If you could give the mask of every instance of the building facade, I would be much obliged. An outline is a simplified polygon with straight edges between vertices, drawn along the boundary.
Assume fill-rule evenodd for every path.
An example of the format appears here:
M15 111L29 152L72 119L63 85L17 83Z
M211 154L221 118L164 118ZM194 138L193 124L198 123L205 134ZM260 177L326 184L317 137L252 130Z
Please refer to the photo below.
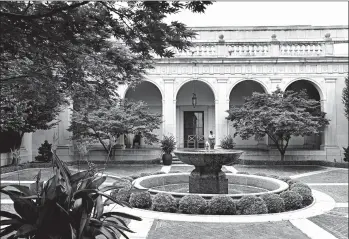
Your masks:
M145 101L151 111L161 113L163 117L163 123L157 133L161 139L164 135L173 135L176 139L177 147L188 147L188 135L202 135L207 138L210 130L215 133L217 147L222 138L229 134L234 134L234 129L226 119L228 109L233 105L238 106L243 104L244 97L252 95L252 91L272 93L278 87L284 91L288 89L297 90L306 89L310 97L320 101L322 109L331 122L320 136L298 137L292 137L289 148L293 149L287 154L291 157L302 156L293 159L311 158L332 161L342 159L342 147L348 146L348 122L344 115L344 106L341 99L346 77L348 73L348 26L286 26L284 27L206 27L194 28L198 35L192 48L184 52L176 51L175 58L165 59L156 58L156 67L149 71L144 82L133 89L125 85L120 85L119 94L126 98ZM25 137L24 144L33 156L44 139L52 141L53 131L58 131L60 148L66 155L70 146L69 133L65 130L69 124L70 114L68 110L60 114L61 122L57 128L49 131L39 131ZM275 157L279 154L274 152L272 142L266 138L258 141L253 138L245 140L235 137L236 148L269 150L268 157ZM193 107L193 94L196 94L196 105ZM154 148L158 145L148 146L142 148ZM120 145L125 143L120 139Z

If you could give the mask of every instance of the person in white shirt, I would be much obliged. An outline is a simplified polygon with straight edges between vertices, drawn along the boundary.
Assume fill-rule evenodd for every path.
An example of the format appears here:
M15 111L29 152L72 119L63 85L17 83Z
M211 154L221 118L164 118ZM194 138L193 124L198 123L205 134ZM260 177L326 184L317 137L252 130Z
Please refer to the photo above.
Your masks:
M210 148L213 149L214 149L215 143L215 137L212 130L211 132L210 130L210 133L208 137L209 142L210 144Z

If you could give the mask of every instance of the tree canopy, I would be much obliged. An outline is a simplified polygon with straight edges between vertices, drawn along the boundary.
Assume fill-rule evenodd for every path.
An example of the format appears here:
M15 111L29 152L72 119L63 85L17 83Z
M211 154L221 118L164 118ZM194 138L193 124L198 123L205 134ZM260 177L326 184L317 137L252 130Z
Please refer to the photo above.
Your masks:
M346 118L349 120L349 82L348 75L345 79L345 87L343 88L342 97L342 101L344 105L344 110Z
M38 129L47 129L53 126L52 122L59 113L58 108L66 103L67 98L74 100L75 92L81 89L94 89L95 97L101 97L107 100L118 100L117 89L119 84L136 84L141 81L147 69L152 68L155 54L161 57L172 57L174 53L173 48L183 50L192 45L191 40L197 34L180 22L175 21L168 24L163 21L167 15L176 13L186 8L193 12L202 13L211 2L205 1L182 2L152 1L138 2L134 1L124 2L85 1L81 2L53 1L6 1L0 3L0 18L1 24L0 35L0 56L1 60L0 69L1 101L2 113L0 133L12 130L23 132L33 132Z
M233 122L236 131L234 136L238 135L243 139L247 139L254 136L259 139L267 135L276 145L281 154L281 159L283 160L291 136L308 136L314 134L319 134L322 129L325 125L329 124L329 120L325 118L325 113L321 111L321 106L319 101L310 99L305 91L298 92L290 91L282 92L279 88L271 94L254 92L251 97L247 97L242 107L233 107L229 110L227 119Z

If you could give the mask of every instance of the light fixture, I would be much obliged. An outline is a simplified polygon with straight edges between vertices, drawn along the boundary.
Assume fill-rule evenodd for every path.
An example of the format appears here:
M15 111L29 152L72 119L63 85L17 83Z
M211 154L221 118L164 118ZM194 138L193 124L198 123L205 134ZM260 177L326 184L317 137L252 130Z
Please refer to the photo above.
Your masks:
M197 103L197 98L195 92L195 81L193 81L193 89L192 104L194 109Z

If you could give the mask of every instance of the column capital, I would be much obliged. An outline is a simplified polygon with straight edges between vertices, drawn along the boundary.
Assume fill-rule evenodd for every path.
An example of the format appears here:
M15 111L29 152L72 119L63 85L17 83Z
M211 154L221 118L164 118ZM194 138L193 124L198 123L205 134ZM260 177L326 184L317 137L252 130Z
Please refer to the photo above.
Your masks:
M175 79L173 78L166 78L162 80L164 81L162 82L167 83L174 83Z
M228 78L220 78L215 80L217 80L217 83L227 83L228 82Z
M282 79L280 78L270 78L271 83L281 83L282 81Z
M335 83L337 79L338 78L325 78L325 83Z

